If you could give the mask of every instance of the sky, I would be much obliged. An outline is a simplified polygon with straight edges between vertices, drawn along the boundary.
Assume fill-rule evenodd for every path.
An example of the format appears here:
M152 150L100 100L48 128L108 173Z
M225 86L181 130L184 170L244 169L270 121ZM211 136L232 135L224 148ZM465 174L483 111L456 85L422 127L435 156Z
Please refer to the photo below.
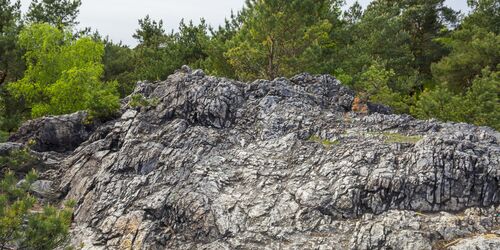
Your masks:
M138 43L132 36L138 27L138 19L142 18L149 14L154 19L162 19L167 32L177 28L182 18L186 20L193 20L196 24L203 17L211 26L217 26L223 23L225 18L229 16L232 10L236 12L243 7L245 0L140 0L82 0L82 4L78 21L80 22L79 27L90 27L98 30L101 35L108 35L113 41L117 42L121 41L127 45L134 46ZM457 10L467 11L467 0L446 0L447 5ZM26 11L31 1L29 0L21 0L23 10ZM364 7L372 0L361 0L359 1ZM347 0L348 6L356 0Z

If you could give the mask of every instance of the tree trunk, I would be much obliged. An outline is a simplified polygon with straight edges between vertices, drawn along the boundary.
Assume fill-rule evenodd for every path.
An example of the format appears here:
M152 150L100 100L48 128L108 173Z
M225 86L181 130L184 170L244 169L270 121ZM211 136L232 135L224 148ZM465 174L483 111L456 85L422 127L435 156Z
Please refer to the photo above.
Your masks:
M0 71L0 86L3 85L5 80L7 76L7 73L3 71Z
M274 46L275 46L273 38L269 38L270 44L269 52L268 57L268 71L267 73L269 80L273 80L275 77L275 72L274 74L275 69L274 64L274 56L275 50Z

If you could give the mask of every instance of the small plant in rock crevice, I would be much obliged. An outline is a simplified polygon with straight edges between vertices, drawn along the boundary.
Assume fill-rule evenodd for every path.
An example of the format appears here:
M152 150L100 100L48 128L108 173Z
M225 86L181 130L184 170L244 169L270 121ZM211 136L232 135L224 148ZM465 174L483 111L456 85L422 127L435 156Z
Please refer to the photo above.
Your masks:
M382 133L385 139L384 141L387 143L409 143L414 144L421 140L424 137L417 135L412 136L410 135L405 135L398 133L392 133L384 132L386 133Z
M322 138L316 135L311 135L308 140L314 142L322 144L325 148L331 148L332 146L340 144L341 143L337 140L334 141L326 139L322 139Z
M129 106L133 108L142 107L153 107L158 106L159 102L160 102L158 98L147 98L145 97L141 94L132 94L131 97L130 101L128 104Z

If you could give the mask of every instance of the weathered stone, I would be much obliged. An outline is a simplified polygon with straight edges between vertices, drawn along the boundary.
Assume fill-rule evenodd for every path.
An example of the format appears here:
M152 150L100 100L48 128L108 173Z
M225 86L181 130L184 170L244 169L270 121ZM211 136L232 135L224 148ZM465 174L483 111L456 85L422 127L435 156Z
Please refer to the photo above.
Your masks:
M19 128L18 132L10 137L8 141L22 143L30 146L31 149L41 152L52 151L63 152L75 149L77 147L88 138L93 130L93 126L85 124L87 116L87 112L77 112L77 113L66 115L45 117L29 121L24 124Z
M484 235L474 236L469 238L461 239L457 240L456 244L449 247L450 250L467 250L471 249L480 250L495 250L500 249L500 234L486 234L488 235Z
M121 117L100 127L62 162L58 184L67 199L77 200L72 241L75 246L84 243L84 249L387 249L431 249L442 242L448 242L480 233L490 233L499 228L500 178L500 134L489 128L470 125L417 120L407 115L391 115L384 106L373 105L368 115L354 113L350 110L356 94L331 76L302 74L289 79L279 78L273 81L259 80L248 84L223 78L204 76L198 71L184 67L164 82L138 84L134 93L160 102L157 106L130 110L125 106Z
M24 145L20 143L7 142L5 143L0 143L0 156L6 156L10 154L10 153L14 151L23 149L24 147Z
M57 192L58 191L54 188L53 181L45 180L36 180L36 181L32 183L29 190L37 196L43 198L47 200L56 200L61 194Z

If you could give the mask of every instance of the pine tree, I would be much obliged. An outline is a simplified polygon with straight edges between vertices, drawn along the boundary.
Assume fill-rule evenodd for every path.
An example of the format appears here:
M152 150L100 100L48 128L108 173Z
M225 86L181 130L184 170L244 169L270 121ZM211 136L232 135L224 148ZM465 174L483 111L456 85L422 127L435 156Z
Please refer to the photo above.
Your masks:
M47 23L57 27L57 28L61 29L65 27L72 27L79 23L76 20L79 13L79 8L81 5L81 0L33 0L30 5L26 17L27 21L31 23Z
M472 13L463 20L458 29L449 36L438 40L450 49L451 53L440 61L432 66L432 71L434 76L437 81L445 83L453 91L457 93L462 93L472 86L473 80L487 67L495 71L499 69L500 61L500 36L499 32L500 20L500 1L496 0L481 0L477 1L470 1L471 7L473 7Z
M34 211L37 200L29 194L29 190L32 183L36 180L37 176L36 172L32 171L26 175L23 181L19 183L13 171L7 171L0 181L0 249L53 249L58 246L62 245L67 238L72 217L72 208L74 204L71 202L67 203L65 208L59 209L49 205L43 207L42 211Z
M315 58L310 55L318 47L324 47L329 45L328 35L332 25L328 19L331 2L326 0L319 1L305 0L294 0L290 1L280 0L253 0L247 2L242 27L231 41L229 50L225 54L234 68L238 77L242 79L248 79L263 78L272 79L278 76L289 76L302 71L307 70L307 66L312 64Z

